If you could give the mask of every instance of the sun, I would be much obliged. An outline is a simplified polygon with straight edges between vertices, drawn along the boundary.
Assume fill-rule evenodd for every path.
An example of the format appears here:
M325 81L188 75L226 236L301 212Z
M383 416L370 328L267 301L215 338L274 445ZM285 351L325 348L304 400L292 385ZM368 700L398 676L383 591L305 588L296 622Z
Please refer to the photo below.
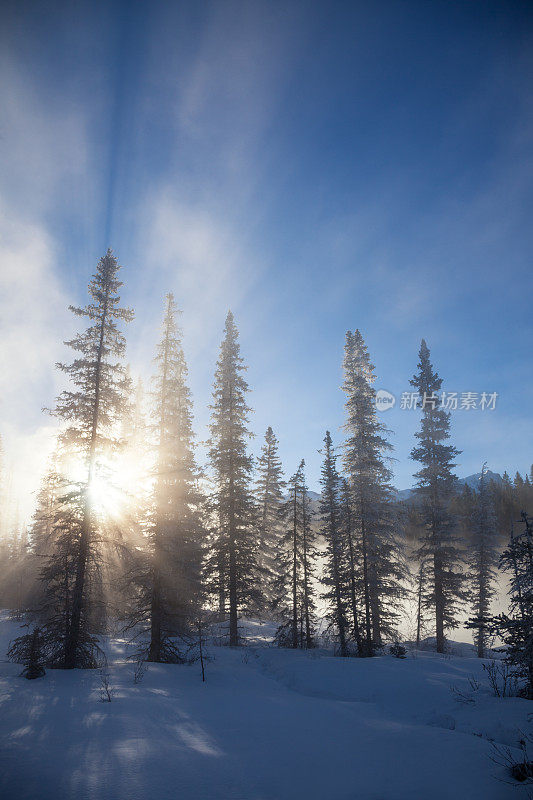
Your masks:
M99 515L114 516L119 516L124 503L123 494L111 481L97 476L92 479L89 488L89 496L91 505L94 511Z

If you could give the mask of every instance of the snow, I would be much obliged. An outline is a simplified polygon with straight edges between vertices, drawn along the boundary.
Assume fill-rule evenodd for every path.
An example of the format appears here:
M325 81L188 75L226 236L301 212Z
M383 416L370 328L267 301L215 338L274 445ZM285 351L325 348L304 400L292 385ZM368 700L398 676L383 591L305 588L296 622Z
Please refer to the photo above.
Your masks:
M32 682L18 677L19 666L0 661L0 797L4 800L153 800L287 800L297 798L309 800L498 800L527 798L525 787L509 784L504 768L492 762L493 742L516 747L522 731L530 729L531 702L518 698L500 699L492 697L479 659L422 652L402 660L387 656L367 660L334 658L325 651L293 652L270 647L270 627L249 623L250 645L239 649L211 646L206 683L202 683L199 666L149 665L141 684L135 684L125 642L119 638L108 639L109 676L114 692L112 703L101 703L99 672L48 670L46 677ZM0 653L4 653L18 626L3 616L0 620ZM454 686L474 694L472 703L460 703L450 688ZM472 692L469 677L477 678L481 687Z

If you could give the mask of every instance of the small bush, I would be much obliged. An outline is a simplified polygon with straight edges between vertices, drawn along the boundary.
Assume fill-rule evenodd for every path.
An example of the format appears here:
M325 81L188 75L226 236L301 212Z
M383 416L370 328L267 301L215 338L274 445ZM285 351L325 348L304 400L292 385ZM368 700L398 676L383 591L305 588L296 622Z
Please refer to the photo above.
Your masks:
M45 676L45 670L43 664L43 648L41 632L39 628L35 627L32 632L17 638L8 651L8 659L25 665L20 675L30 680Z
M405 658L407 654L406 648L397 641L389 647L389 653L395 657L401 659Z
M520 695L520 689L515 672L512 667L504 661L499 662L491 661L487 664L483 664L483 668L487 675L489 683L495 696L503 698L508 697L514 697Z
M515 748L504 746L493 743L492 745L493 753L491 757L492 761L500 766L504 767L510 776L518 782L529 787L533 786L533 763L531 750L533 743L533 736L530 734L523 734L518 744L521 755L517 758ZM531 789L528 788L528 797L531 797Z
M113 698L114 691L110 684L109 674L106 668L102 667L100 670L100 696L101 702L111 702Z

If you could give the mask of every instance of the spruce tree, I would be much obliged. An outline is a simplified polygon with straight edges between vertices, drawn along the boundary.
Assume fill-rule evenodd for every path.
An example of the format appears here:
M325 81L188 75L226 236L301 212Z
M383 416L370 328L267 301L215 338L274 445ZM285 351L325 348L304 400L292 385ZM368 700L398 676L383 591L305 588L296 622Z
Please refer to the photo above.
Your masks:
M495 631L503 640L506 647L506 661L513 669L518 677L524 681L524 693L529 699L533 699L533 521L526 512L522 512L522 530L515 531L512 526L509 545L500 558L500 564L510 577L510 608L508 613L499 615L493 622Z
M149 639L146 657L148 661L173 663L185 660L186 640L193 634L201 601L201 570L202 548L201 499L198 488L199 474L193 454L192 403L187 381L187 367L182 347L181 332L176 321L178 311L172 293L166 296L162 338L157 348L153 419L157 440L152 511L148 524L148 549L137 568L137 582L140 588L136 609L132 617L137 633L147 631ZM185 641L185 646L180 646L180 639Z
M310 502L305 477L305 462L302 462L302 473L303 481L301 485L302 531L302 595L303 615L305 626L305 641L307 650L315 646L316 608L314 600L313 580L314 576L314 561L316 560L315 535L311 525L312 521L312 513L310 507Z
M45 665L58 668L71 668L67 646L71 636L74 593L78 571L79 550L85 522L85 485L71 482L61 475L57 487L57 496L49 511L49 540L52 552L44 558L40 573L40 589L37 615L40 625L43 657ZM97 637L94 632L98 630L101 617L98 592L99 584L100 559L92 542L92 546L86 566L83 600L83 610L78 633L75 666L79 668L92 668L96 666L100 651Z
M39 627L35 627L32 631L16 639L8 651L8 658L17 663L24 663L24 668L21 675L29 680L36 679L45 675L45 671L43 663L44 656L41 633Z
M278 453L278 441L270 426L265 433L265 441L262 447L257 466L256 493L259 521L258 551L257 556L262 585L262 602L265 608L270 608L275 596L275 581L279 571L278 562L279 542L281 533L280 522L280 512L283 502L283 495L286 485L283 479L283 472Z
M349 601L352 636L357 646L357 655L363 656L365 651L360 625L360 612L359 599L362 594L361 587L361 573L360 569L361 555L357 545L354 526L354 514L352 508L352 496L347 479L341 478L341 520L343 536L346 544L348 563Z
M483 464L478 491L470 495L470 507L467 521L468 529L468 554L467 561L469 568L470 585L469 598L473 608L473 614L467 623L468 627L474 629L474 637L479 658L485 658L488 634L490 627L490 605L495 593L497 554L497 530L491 490L486 477L486 465Z
M315 536L311 526L311 515L307 488L305 478L305 462L302 460L297 471L288 481L289 495L279 512L283 523L283 532L280 539L279 556L279 573L275 583L275 598L273 604L273 609L280 623L276 635L276 641L281 646L289 646L293 648L312 648L315 643L315 607L313 585L314 568L313 563L316 557Z
M221 611L229 610L229 644L236 647L239 643L238 624L239 613L248 610L258 596L258 572L256 558L257 545L255 524L256 513L251 484L253 460L247 449L247 441L251 435L248 428L248 415L250 410L246 402L246 395L249 390L243 374L246 368L240 353L237 330L231 310L225 321L225 332L215 373L209 447L209 460L214 479L213 507L216 517L216 530L213 537L211 552L207 565L211 587L216 583Z
M69 583L73 571L72 585L68 587L68 599L64 598L65 625L56 630L58 646L63 656L54 658L57 664L67 668L94 665L90 652L94 639L91 634L90 583L98 577L98 531L92 489L103 460L112 452L117 443L116 430L123 404L124 370L121 361L125 351L125 339L118 323L131 321L133 312L120 306L119 290L122 285L118 278L119 264L110 249L100 260L89 286L90 303L83 308L71 307L73 313L90 321L87 329L66 343L77 354L71 364L57 364L74 386L61 394L54 413L67 425L61 440L80 465L80 478L64 495L55 523L60 532L57 548L45 570L45 582L56 583L65 569L65 582ZM46 634L53 639L53 626L49 626Z
M346 539L343 535L341 498L340 500L341 482L336 466L336 457L332 443L331 436L328 430L324 439L324 458L321 479L322 492L320 506L322 522L321 531L326 543L326 564L323 581L329 589L325 595L329 608L329 617L336 629L338 638L340 655L344 657L348 655L348 624L347 620L350 592L350 564Z
M459 567L461 557L456 536L456 522L449 508L454 489L454 459L461 452L449 444L450 414L439 407L438 393L443 382L435 371L430 360L430 353L425 341L422 340L419 356L418 371L410 382L418 391L422 401L422 416L421 429L415 435L419 443L411 452L411 458L421 463L422 467L416 474L416 493L420 501L424 530L419 552L420 559L428 559L431 564L430 578L424 596L424 606L435 611L436 651L443 654L445 647L445 630L457 626L459 605L465 600L464 579Z
M364 610L365 654L372 655L376 647L381 647L383 636L392 636L398 615L398 600L404 596L399 547L395 532L396 523L392 501L391 472L384 461L392 448L386 437L388 430L377 417L374 388L375 372L362 336L358 330L346 334L343 388L346 394L346 421L344 426L347 436L344 448L344 465L351 496L353 527L361 555Z

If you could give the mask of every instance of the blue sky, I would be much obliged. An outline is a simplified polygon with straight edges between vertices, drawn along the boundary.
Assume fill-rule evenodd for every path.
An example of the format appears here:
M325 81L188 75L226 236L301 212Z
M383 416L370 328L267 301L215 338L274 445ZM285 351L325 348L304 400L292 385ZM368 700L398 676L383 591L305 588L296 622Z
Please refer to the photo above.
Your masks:
M457 470L461 476L478 470L485 459L492 470L528 470L532 462L531 429L533 95L533 13L529 3L423 2L245 2L3 4L0 40L0 314L3 343L0 366L6 379L0 424L20 492L31 492L54 426L41 412L62 386L53 364L65 354L60 342L74 330L66 305L84 302L86 284L100 255L111 245L124 267L124 300L138 315L127 333L132 370L148 377L165 292L172 289L181 308L199 438L205 437L212 376L227 308L235 313L252 392L254 451L269 423L277 433L288 474L306 457L310 485L317 486L322 438L327 427L340 444L343 407L341 364L345 331L358 327L365 337L378 374L377 385L398 395L409 388L421 337L425 337L448 390L499 393L496 411L456 412L452 422L454 444L463 450ZM394 435L396 484L409 486L416 467L408 458L419 416L396 407L385 418Z

